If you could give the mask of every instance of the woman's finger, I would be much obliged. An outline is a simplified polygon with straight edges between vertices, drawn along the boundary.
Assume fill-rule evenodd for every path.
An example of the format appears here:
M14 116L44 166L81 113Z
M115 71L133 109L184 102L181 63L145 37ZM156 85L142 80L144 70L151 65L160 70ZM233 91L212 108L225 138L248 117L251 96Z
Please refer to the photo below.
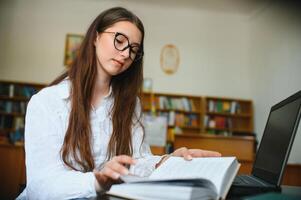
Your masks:
M219 157L222 155L219 152L213 151L204 150L196 149L189 149L190 155L193 157Z
M185 160L189 161L193 159L193 157L188 153L189 154L184 154L183 156Z
M187 149L186 147L182 147L177 149L170 155L175 156L182 157L184 152L188 150Z
M180 148L175 150L171 155L173 156L184 157L185 160L190 160L192 159L192 155L191 157L190 153L186 147L182 147Z
M116 156L112 159L118 162L119 163L132 165L136 164L136 160L129 156L125 155L119 155L121 156Z
M105 166L109 167L112 170L118 173L118 174L127 175L129 172L129 170L123 165L118 162L119 161L113 160L115 161L110 162Z
M119 179L120 175L120 174L109 167L104 167L106 168L103 168L101 172L102 172L102 174L110 178L115 180Z

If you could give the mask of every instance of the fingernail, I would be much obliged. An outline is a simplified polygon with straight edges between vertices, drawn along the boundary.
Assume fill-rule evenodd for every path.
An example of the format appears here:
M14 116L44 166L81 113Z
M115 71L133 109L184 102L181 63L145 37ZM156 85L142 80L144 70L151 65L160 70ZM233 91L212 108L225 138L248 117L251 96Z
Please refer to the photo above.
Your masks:
M115 179L117 179L121 176L117 173L113 173L115 174L113 175Z
M128 175L129 174L129 170L125 169L124 171L123 169L123 175Z
M187 158L188 160L192 160L192 156L190 155L188 155Z

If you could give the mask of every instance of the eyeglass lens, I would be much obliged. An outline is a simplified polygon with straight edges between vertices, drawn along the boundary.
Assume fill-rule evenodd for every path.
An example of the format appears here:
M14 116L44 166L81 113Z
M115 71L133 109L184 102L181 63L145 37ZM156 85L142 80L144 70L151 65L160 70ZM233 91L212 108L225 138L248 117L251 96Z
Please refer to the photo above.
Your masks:
M130 45L129 42L128 38L124 35L116 32L114 40L114 45L117 50L122 51L123 51L129 48L130 50L130 59L132 60L136 59L140 59L142 57L142 53L139 50L139 46L137 45Z

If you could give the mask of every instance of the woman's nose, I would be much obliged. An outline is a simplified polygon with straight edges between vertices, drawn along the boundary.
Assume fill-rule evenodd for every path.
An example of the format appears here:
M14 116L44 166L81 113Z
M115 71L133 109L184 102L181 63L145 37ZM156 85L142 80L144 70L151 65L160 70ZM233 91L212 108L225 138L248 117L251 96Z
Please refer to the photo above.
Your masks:
M130 57L130 48L125 49L124 51L120 51L120 53L123 57L128 58Z

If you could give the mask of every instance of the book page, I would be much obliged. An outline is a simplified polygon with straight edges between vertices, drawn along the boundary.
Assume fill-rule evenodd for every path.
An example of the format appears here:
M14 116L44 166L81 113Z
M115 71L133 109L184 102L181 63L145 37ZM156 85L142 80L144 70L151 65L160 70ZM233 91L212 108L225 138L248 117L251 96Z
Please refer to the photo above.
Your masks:
M228 169L231 165L236 159L235 157L221 157L199 158L194 158L190 161L186 161L181 157L170 157L167 161L163 163L160 167L153 172L149 178L151 180L174 179L200 178L208 179L208 180L212 181L216 188L219 194L222 187L222 183L226 173Z

